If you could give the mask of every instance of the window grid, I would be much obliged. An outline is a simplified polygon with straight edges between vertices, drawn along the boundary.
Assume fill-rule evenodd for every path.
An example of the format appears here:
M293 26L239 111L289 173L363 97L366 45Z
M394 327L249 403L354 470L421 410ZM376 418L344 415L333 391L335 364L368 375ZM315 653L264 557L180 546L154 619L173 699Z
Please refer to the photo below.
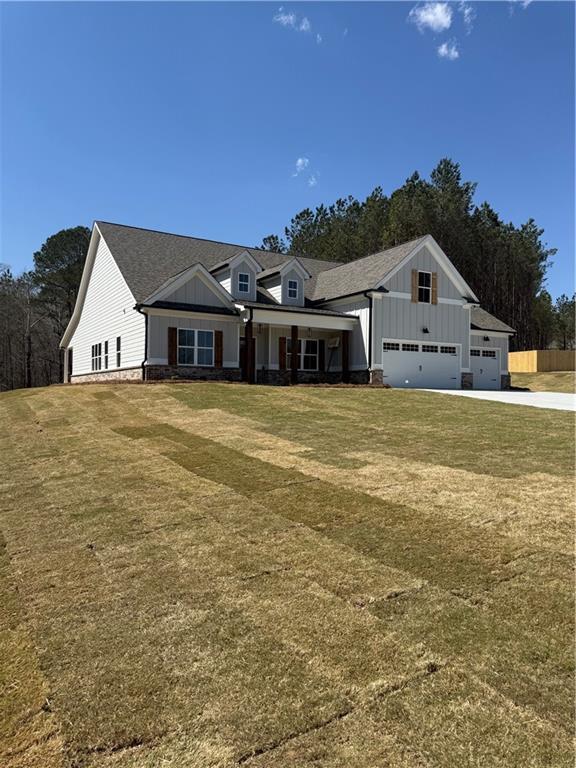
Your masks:
M288 285L287 294L289 299L298 299L298 282L295 280L288 280Z
M402 346L402 351L417 352L419 351L419 344L407 343L403 343Z
M238 291L242 293L249 293L250 289L250 275L247 273L238 273Z
M400 347L400 343L390 342L383 342L383 350L386 351L399 351Z
M470 355L472 356L476 356L480 357L481 353L482 352L478 349L471 349L470 351Z
M121 365L121 337L119 336L117 337L116 338L116 366L118 369Z
M496 351L494 350L482 350L482 355L483 357L496 358Z
M318 339L298 339L298 370L305 371L318 371ZM291 337L286 337L286 365L289 370L291 368L292 354L292 341Z
M440 352L444 354L451 354L455 355L456 353L456 347L454 346L441 346L440 348Z
M422 350L423 352L434 353L438 353L438 346L434 345L422 345Z
M178 331L178 364L185 366L194 366L209 367L214 365L214 335L213 331L180 328Z
M91 346L91 371L97 371L101 370L102 364L102 344L98 343Z
M418 301L421 303L431 303L431 272L418 271Z

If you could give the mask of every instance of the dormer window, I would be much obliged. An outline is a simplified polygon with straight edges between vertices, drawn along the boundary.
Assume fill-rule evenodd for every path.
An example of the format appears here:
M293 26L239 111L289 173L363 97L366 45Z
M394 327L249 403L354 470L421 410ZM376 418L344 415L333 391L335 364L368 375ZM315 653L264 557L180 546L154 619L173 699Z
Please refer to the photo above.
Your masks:
M238 293L250 293L250 277L249 273L240 272L238 275Z
M418 271L418 301L421 303L431 303L431 273L424 271Z
M298 280L288 280L287 293L288 298L294 300L298 300Z

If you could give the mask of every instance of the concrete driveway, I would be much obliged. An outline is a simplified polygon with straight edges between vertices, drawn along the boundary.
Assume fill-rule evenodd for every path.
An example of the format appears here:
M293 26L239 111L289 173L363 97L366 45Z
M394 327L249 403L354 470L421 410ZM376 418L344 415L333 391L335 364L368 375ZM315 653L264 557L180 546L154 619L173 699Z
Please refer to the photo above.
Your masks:
M521 405L549 409L572 411L576 411L576 395L570 393L544 392L500 391L468 390L424 390L438 393L493 401L516 405Z

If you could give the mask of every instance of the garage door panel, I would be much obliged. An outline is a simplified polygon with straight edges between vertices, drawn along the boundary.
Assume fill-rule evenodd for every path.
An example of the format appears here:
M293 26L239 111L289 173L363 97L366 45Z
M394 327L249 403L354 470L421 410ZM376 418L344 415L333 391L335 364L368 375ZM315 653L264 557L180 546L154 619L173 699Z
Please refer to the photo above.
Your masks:
M473 385L474 389L487 390L500 390L500 355L499 350L482 348L471 348L470 353L470 368L473 375Z
M440 388L459 389L461 385L460 374L460 346L448 343L432 343L410 342L395 340L383 340L383 374L384 382L396 387L417 388Z

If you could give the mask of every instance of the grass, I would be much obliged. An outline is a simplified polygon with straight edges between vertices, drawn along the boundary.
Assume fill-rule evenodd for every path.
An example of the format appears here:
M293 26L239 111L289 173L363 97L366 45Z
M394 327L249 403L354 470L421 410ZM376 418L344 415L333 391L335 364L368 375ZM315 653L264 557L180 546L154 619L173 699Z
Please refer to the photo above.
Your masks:
M526 388L532 391L559 392L574 393L576 389L575 371L555 371L553 372L525 373L513 373L511 377L512 386Z
M0 764L9 768L273 768L296 767L349 768L446 766L559 768L573 764L573 418L565 413L418 392L364 389L272 388L197 383L192 385L89 385L7 393L0 396L0 534Z

